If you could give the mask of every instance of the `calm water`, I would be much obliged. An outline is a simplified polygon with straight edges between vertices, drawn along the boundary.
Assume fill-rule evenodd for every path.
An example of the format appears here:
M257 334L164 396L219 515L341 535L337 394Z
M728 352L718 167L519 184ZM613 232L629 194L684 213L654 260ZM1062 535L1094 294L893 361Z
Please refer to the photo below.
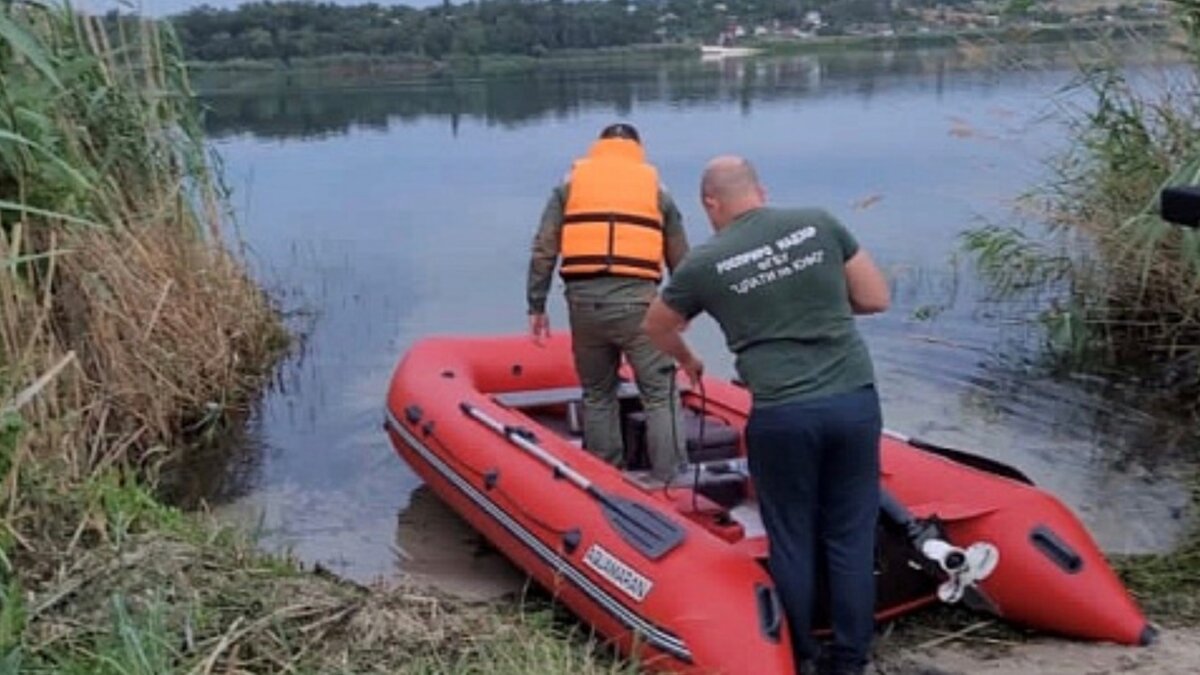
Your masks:
M1170 462L1154 460L1166 446L1189 441L1130 397L1097 385L1026 374L1001 348L1023 335L995 318L967 267L954 261L959 232L987 219L1003 222L1012 199L1043 177L1042 161L1063 142L1061 128L1045 122L1072 76L1063 55L1028 66L979 52L912 52L599 68L563 68L505 77L394 82L254 83L209 92L207 125L225 164L244 238L259 274L280 290L307 338L283 369L234 451L192 468L184 490L261 529L264 544L356 578L393 577L405 563L394 551L429 539L420 528L440 531L432 550L463 548L468 534L447 530L419 481L395 455L379 425L387 382L396 361L411 343L426 334L524 331L527 248L548 191L601 127L619 118L636 123L666 183L679 200L693 242L709 236L696 194L700 168L715 153L741 153L755 162L774 203L823 205L841 217L888 272L896 290L892 311L860 322L876 359L887 427L994 456L1019 467L1074 508L1108 551L1135 551L1168 547L1185 522L1188 496ZM731 365L713 324L701 321L691 334L713 372L728 375ZM554 327L566 327L559 288L550 309Z

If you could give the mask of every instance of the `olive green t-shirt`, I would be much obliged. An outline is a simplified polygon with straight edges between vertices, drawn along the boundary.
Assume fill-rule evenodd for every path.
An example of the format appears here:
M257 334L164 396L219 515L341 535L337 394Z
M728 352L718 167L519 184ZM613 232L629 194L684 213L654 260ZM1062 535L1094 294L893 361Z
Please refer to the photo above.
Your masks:
M875 381L869 353L856 328L843 266L859 249L856 240L834 216L819 209L779 209L763 207L748 212L688 254L661 293L663 302L690 320L704 310L714 317L724 332L729 349L736 355L736 369L751 391L756 405L768 405L847 392Z

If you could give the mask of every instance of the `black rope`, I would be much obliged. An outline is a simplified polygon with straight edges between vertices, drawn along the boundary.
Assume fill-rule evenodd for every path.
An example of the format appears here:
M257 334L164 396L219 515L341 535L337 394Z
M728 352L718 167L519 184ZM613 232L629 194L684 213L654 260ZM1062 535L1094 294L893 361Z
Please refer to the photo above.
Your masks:
M659 371L669 375L669 403L671 415L671 426L673 447L678 450L678 435L679 407L677 401L677 368L673 362L670 366L665 366ZM668 502L672 501L669 491L672 481L677 472L673 472L664 480L663 495ZM686 439L685 441L684 454L685 461L687 458Z
M662 372L670 374L669 391L671 418L672 439L674 447L678 448L678 423L682 422L677 399L677 366L673 364L663 368ZM697 443L701 452L704 450L705 430L707 414L707 398L702 378L698 383L701 408ZM697 494L700 469L700 462L690 462L685 439L684 452L684 459L693 465L694 472L692 490L692 513L699 513ZM664 499L671 500L669 489L676 473L672 473L664 482L663 491Z
M707 414L707 398L702 377L698 381L698 385L701 405L698 438L699 451L702 453L705 448L705 429ZM697 499L699 475L700 471L700 462L694 462L694 473L692 491L692 505L693 513L698 512Z

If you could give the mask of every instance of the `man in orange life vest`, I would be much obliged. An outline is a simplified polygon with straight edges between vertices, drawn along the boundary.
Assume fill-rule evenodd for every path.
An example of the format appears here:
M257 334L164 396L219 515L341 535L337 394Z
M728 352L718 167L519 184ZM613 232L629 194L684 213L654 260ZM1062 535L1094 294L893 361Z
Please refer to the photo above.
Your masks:
M618 467L624 455L617 395L619 362L623 353L632 366L647 418L647 445L653 476L666 481L684 464L684 440L674 400L672 360L654 347L640 328L648 304L655 298L664 263L673 271L689 249L680 213L670 195L660 186L656 169L646 161L637 130L629 123L606 126L585 157L576 161L562 185L552 191L533 242L528 277L527 296L530 330L536 342L551 334L545 306L555 266L560 256L571 329L575 364L583 388L584 448Z

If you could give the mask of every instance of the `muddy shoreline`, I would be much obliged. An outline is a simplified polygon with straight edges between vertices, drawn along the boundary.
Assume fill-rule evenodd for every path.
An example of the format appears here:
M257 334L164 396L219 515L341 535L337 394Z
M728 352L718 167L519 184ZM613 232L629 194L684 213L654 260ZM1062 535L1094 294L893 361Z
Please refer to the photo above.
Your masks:
M879 626L871 668L878 675L1028 675L1032 673L1055 675L1097 675L1134 671L1151 675L1182 675L1200 672L1200 625L1192 616L1176 611L1160 610L1159 598L1145 597L1145 609L1160 632L1157 641L1146 648L1062 639L1007 624L993 616L937 605ZM399 517L397 536L397 564L403 571L396 585L422 587L464 604L508 608L521 603L533 591L527 578L436 497L430 489L423 487L414 492L412 513ZM1200 606L1198 587L1185 585L1177 590L1188 597L1177 598L1175 605ZM587 630L567 617L561 620L579 630Z

